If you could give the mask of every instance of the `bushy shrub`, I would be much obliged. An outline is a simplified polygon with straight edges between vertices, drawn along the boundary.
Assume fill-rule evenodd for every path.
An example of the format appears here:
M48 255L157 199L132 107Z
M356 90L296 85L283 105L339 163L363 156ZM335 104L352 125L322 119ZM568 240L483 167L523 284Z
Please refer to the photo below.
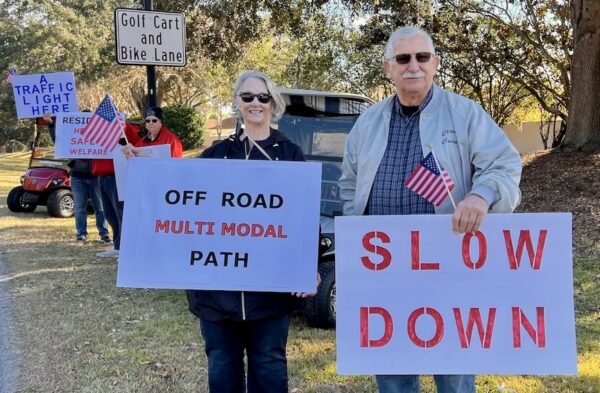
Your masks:
M163 119L168 128L174 132L178 136L182 143L184 150L196 148L201 146L203 142L203 136L205 125L204 116L193 108L181 105L175 105L171 106L163 107Z
M12 139L4 143L0 148L0 153L9 153L22 152L27 150L27 146L21 142L17 140Z
M42 130L40 134L36 145L39 147L50 147L54 146L54 144L48 131L46 130Z
M33 135L33 125L29 124L29 125L19 123L13 124L5 124L0 125L0 145L2 145L9 141L14 140L18 141L26 145L28 141L32 139ZM39 132L40 127L38 127Z

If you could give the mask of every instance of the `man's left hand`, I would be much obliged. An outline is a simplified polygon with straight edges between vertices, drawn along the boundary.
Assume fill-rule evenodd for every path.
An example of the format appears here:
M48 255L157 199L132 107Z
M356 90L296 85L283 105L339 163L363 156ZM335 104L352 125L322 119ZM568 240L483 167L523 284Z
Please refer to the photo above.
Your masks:
M487 214L489 207L488 203L481 197L475 194L468 194L457 206L452 218L452 229L454 234L469 232L473 232L477 231Z

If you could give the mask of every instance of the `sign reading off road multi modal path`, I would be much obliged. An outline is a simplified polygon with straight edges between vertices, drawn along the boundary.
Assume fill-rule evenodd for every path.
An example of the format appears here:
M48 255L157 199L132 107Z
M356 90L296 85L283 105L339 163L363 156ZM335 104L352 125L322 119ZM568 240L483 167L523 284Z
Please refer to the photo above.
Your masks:
M183 13L175 12L149 11L132 9L116 8L115 15L116 52L117 63L128 65L154 65L183 67L186 63L186 47L185 18Z

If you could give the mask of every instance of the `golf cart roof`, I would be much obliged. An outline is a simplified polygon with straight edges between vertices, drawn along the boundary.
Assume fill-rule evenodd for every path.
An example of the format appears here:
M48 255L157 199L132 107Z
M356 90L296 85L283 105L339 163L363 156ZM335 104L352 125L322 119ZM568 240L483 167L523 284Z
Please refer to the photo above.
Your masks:
M359 114L375 102L367 97L355 94L319 91L315 90L285 88L280 88L280 92L283 96L287 107L300 106L305 106L324 113L353 114Z

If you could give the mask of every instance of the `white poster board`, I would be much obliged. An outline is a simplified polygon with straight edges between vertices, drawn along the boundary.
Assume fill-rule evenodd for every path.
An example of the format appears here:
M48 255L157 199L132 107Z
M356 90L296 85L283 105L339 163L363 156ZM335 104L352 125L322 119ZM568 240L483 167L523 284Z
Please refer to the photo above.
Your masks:
M106 159L111 158L108 152L101 146L95 144L82 135L81 132L87 123L92 114L91 112L72 112L68 113L58 113L56 116L55 158L90 159L96 158L101 159Z
M374 216L336 217L337 368L339 374L575 374L577 370L573 293L571 223L571 214L507 214L489 215L476 235L452 235L450 215Z
M111 154L114 165L118 196L119 201L124 201L128 175L129 162L120 147L116 147ZM140 154L139 158L169 158L171 154L171 146L167 143L162 145L157 145L137 148ZM139 159L135 157L130 160Z
M321 168L320 163L272 161L197 159L171 159L155 158L130 161L117 281L119 287L199 289L286 292L307 292L316 290Z
M74 112L78 110L77 97L74 75L73 72L58 72L52 73L23 75L19 74L13 76L12 81L12 85L16 107L17 115L18 119L42 117L47 112L53 114L64 112Z

